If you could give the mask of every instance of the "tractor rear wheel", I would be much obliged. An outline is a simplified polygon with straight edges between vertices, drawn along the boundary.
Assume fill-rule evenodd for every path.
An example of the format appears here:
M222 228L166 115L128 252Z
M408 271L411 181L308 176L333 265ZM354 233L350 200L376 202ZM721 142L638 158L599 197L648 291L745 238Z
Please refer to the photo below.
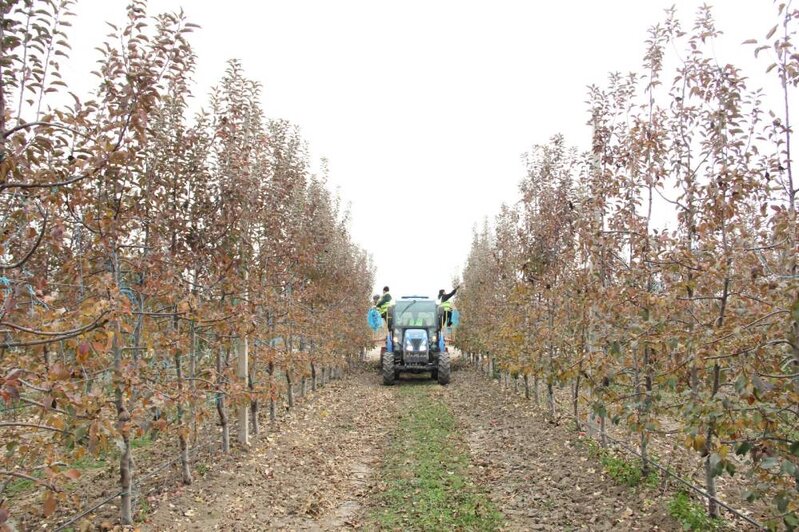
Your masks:
M439 354L438 359L437 379L439 384L444 385L448 384L450 381L451 364L450 363L450 355L448 351L444 351Z

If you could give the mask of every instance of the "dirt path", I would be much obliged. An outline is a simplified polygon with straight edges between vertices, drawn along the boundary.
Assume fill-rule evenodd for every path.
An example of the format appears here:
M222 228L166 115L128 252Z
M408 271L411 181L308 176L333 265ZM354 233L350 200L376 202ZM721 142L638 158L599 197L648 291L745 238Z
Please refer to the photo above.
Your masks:
M289 415L268 438L260 438L248 453L234 452L230 458L214 465L207 475L179 493L167 496L143 529L152 531L181 530L335 530L357 525L364 511L363 500L369 491L380 462L379 448L383 448L394 414L390 388L380 387L377 372L365 370L328 385L318 393L310 396Z
M575 432L545 422L524 399L501 393L497 384L491 383L472 370L464 370L456 373L442 398L452 410L469 445L472 458L471 474L486 490L505 518L504 528L510 530L561 530L573 528L596 530L680 530L680 526L668 516L663 497L658 497L657 490L636 489L620 486L603 474L601 467L578 440Z
M398 411L409 392L402 387L423 386L426 399L451 412L456 439L465 443L465 483L477 485L501 514L502 530L561 530L573 528L596 530L678 530L657 490L622 487L604 475L600 464L588 453L573 431L545 423L523 398L509 397L472 370L455 371L450 386L402 381L395 387L382 387L377 372L369 367L330 385L301 404L266 438L260 438L248 453L236 452L213 466L210 471L191 486L164 498L144 529L156 531L175 530L330 530L377 527L375 519L391 473L381 454L391 447L400 420L409 416ZM411 450L406 463L412 463ZM405 528L424 528L411 524Z

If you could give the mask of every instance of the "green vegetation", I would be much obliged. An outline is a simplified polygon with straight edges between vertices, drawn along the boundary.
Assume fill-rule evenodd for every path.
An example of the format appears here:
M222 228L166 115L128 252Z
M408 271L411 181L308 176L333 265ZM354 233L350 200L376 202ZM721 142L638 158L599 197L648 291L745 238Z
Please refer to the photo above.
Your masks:
M153 442L152 438L150 434L146 434L140 437L131 439L130 443L131 449L136 449L149 446Z
M502 516L484 494L466 475L469 460L457 435L454 418L445 405L431 397L430 391L432 387L423 385L402 385L398 391L403 404L400 410L403 414L393 435L390 447L386 452L386 459L381 473L387 484L387 489L380 496L380 508L370 517L376 525L384 529L405 530L495 530L500 527Z
M140 522L145 522L152 513L152 508L147 498L143 496L139 501L139 507L138 512L136 516L136 520Z
M642 466L640 460L629 461L616 455L609 450L601 448L594 440L588 439L584 441L592 457L598 458L606 473L616 482L632 487L642 484L646 487L651 489L657 487L659 482L659 474L654 469L644 478L642 471Z
M14 498L14 497L32 490L35 489L36 485L33 481L25 479L20 479L9 482L4 491L4 496L10 499Z
M669 514L680 523L685 530L700 531L712 531L719 530L724 527L724 521L720 519L715 519L708 516L705 507L701 504L695 501L685 491L680 491L674 495L668 505Z
M72 467L81 471L103 469L108 466L105 456L102 455L96 458L88 454L87 454L72 463Z
M25 479L18 479L8 483L3 493L5 497L11 499L38 489L37 484L31 480ZM95 458L87 454L71 463L71 465L64 469L76 469L81 472L89 470L96 470L105 468L107 465L105 457ZM41 471L34 471L31 476L39 479L43 476ZM74 491L74 485L68 485L63 487L67 491Z

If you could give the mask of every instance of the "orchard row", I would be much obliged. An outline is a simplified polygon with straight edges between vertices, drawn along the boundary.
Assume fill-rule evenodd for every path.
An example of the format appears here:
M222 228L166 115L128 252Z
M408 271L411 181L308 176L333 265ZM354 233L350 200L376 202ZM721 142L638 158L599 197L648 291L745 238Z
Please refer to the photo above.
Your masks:
M612 75L606 87L591 86L588 101L594 143L589 153L578 153L557 136L547 145L536 146L526 157L527 175L521 184L518 201L502 209L494 223L475 234L459 294L463 320L456 339L462 351L490 357L500 369L546 387L550 414L555 416L555 391L570 386L575 422L582 424L579 412L587 408L604 443L609 422L621 427L638 446L644 475L651 470L649 445L655 437L677 438L704 463L703 486L715 498L719 476L737 474L747 486L746 498L774 502L773 520L789 528L799 525L799 282L797 267L797 183L793 176L795 145L790 117L799 81L799 54L796 45L799 11L780 5L776 24L762 43L744 42L740 53L754 53L765 62L762 70L748 74L716 59L713 44L719 33L708 8L701 9L691 30L684 30L673 13L648 33L643 74ZM755 89L753 80L764 80L779 88L771 95ZM710 499L709 515L718 515L718 504Z

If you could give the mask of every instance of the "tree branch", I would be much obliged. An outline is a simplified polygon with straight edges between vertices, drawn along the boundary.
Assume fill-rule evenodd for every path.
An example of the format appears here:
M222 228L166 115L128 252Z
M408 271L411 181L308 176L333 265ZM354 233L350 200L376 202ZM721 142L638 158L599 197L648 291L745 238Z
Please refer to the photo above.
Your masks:
M20 267L28 261L39 246L45 233L48 219L47 211L36 205L43 217L41 230L36 241L32 247L24 257L15 263L8 265L0 265L0 269L15 269Z

